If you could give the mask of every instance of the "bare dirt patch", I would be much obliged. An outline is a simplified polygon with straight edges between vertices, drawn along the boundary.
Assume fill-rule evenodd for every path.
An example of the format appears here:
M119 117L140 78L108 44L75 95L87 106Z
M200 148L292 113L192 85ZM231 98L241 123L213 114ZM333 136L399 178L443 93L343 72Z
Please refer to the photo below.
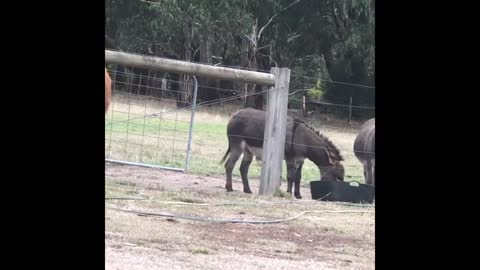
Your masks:
M276 224L262 225L204 222L175 218L144 216L107 209L105 240L106 269L374 269L375 258L375 246L374 213L310 213L290 221ZM106 197L136 196L140 195L150 200L132 201L105 200L108 207L139 210L149 212L167 212L182 215L209 218L267 220L292 217L304 211L343 210L359 211L375 209L340 205L332 203L307 201L310 197L308 186L301 188L305 201L286 198L263 198L253 194L244 194L239 179L234 184L235 193L227 193L224 188L225 182L223 176L198 176L163 170L117 165L106 163ZM255 193L258 189L258 180L252 179L252 189ZM181 203L211 204L209 205L186 205ZM232 201L233 205L223 205Z

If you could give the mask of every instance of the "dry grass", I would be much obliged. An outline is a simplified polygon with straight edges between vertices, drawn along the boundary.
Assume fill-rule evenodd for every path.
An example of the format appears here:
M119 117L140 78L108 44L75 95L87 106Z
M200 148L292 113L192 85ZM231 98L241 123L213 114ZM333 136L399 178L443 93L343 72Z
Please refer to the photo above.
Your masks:
M148 217L106 209L106 269L374 269L374 213L311 213L285 223L265 225L202 222L162 217ZM167 212L197 217L231 219L266 220L285 218L310 210L373 210L324 202L300 201L276 197L266 198L240 192L226 193L223 188L224 178L196 176L169 171L155 170L137 167L110 165L107 168L107 182L106 197L119 196L145 196L151 200L131 201L106 201L107 206L150 212ZM169 204L169 202L182 203L186 202L215 204L234 203L239 205L199 205ZM302 192L309 199L309 190L305 188ZM252 186L258 186L258 181L252 181ZM237 190L241 187L235 183Z

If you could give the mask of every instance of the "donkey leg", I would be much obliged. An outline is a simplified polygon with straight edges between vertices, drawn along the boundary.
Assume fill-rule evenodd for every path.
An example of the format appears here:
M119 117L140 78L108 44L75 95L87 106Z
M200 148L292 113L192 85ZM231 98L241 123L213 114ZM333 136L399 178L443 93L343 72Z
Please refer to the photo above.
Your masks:
M244 192L247 193L252 193L252 192L249 186L248 175L248 170L251 163L253 159L253 154L246 150L245 150L243 154L243 159L241 163L240 170L242 180L243 184Z
M367 177L367 173L368 169L367 162L365 161L361 163L363 163L363 171L365 183L368 184Z
M375 185L375 163L373 163L373 183L371 184Z
M288 181L287 188L287 193L288 193L292 194L292 190L293 184L295 180L296 174L296 170L294 162L295 161L289 160L286 161L287 167L287 183Z
M371 167L370 165L371 169L370 168L371 173L370 173L371 175L371 185L373 185L374 187L375 183L375 162L374 158L371 162Z
M225 164L226 174L226 184L225 189L226 187L227 192L229 192L233 191L232 182L232 172L235 165L241 154L241 149L237 148L232 148L230 154L229 158Z
M303 162L301 162L297 168L296 170L295 185L295 189L294 196L298 199L302 199L302 197L300 193L300 186L301 176L303 164Z
M366 184L372 185L373 181L373 165L371 160L367 160L366 165Z

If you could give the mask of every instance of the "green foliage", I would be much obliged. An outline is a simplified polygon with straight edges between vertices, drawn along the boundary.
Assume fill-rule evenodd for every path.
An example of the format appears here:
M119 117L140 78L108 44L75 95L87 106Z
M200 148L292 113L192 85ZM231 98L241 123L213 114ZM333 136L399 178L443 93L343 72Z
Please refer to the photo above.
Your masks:
M314 100L318 101L321 99L325 92L325 89L321 81L319 80L318 79L316 85L312 88L310 88L307 92L308 97L312 100Z
M325 79L363 85L375 85L375 0L351 0L299 1L275 0L265 1L243 0L201 0L197 1L187 0L140 1L122 0L106 0L106 35L113 40L119 49L135 53L150 54L178 59L185 59L188 50L193 61L200 61L201 48L209 42L209 50L208 56L211 63L232 66L246 66L245 59L255 62L258 69L268 70L273 66L292 68L291 89L308 89L308 98L317 99L321 97L331 102L348 103L349 97L353 97L354 105L373 106L375 98L375 89L354 87L341 84L329 83L318 85L318 79ZM191 47L184 46L187 34L191 34ZM303 79L295 76L297 73L314 79ZM254 31L258 39L255 44L251 39Z

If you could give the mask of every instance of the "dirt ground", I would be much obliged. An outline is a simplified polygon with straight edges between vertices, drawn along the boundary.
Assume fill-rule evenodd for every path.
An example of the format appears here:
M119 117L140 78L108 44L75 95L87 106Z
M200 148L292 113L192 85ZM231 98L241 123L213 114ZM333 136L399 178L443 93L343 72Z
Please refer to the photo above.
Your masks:
M234 192L228 193L224 190L225 180L223 176L199 176L170 171L106 163L106 198L118 198L141 197L149 200L117 200L107 199L105 242L106 269L311 269L375 269L375 207L348 206L334 203L312 201L308 185L302 187L302 201L282 196L266 198L241 192L242 184L237 177L234 181ZM310 212L290 221L273 224L222 223L153 216L145 216L117 211L110 208L159 213L171 213L187 216L210 218L254 220L271 220L289 218L306 211L331 211L329 212ZM251 187L254 192L258 191L259 181L251 178ZM342 213L338 211L356 211L356 213ZM283 183L281 189L285 191L286 187Z

